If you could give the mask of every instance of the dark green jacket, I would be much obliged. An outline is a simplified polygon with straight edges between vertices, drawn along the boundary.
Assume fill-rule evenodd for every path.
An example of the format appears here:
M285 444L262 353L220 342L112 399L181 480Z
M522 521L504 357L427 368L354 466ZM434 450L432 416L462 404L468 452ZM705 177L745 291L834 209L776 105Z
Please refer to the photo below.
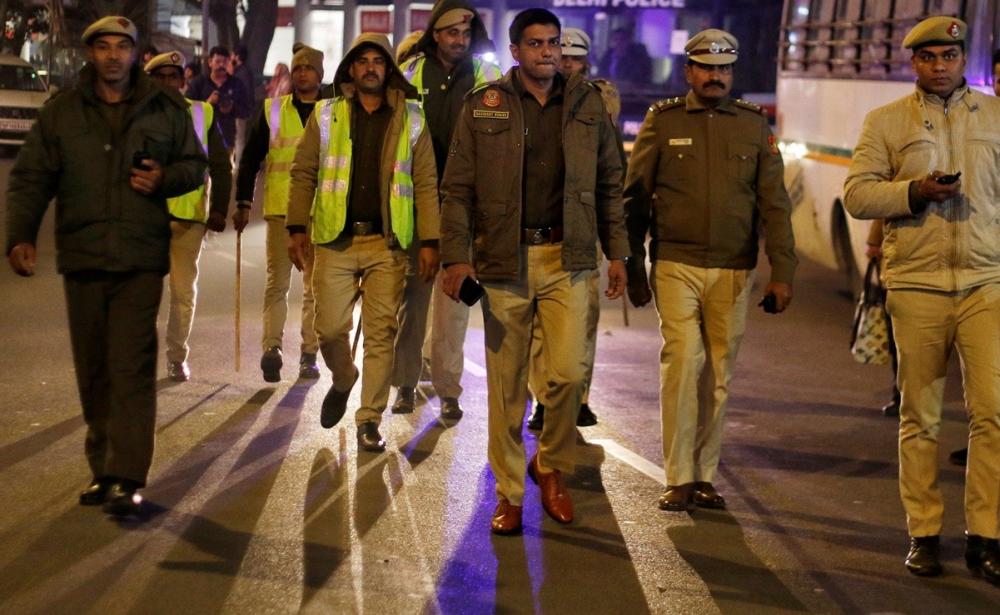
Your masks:
M11 173L7 197L7 254L16 243L35 243L41 221L51 199L56 198L56 239L58 268L61 274L84 270L168 272L169 266L170 219L165 199L192 191L203 182L207 160L196 138L185 100L178 93L161 88L135 66L132 72L133 88L120 132L116 135L100 110L95 90L95 72L90 65L81 70L79 84L52 99L42 108ZM146 197L130 187L129 182L133 153L144 150L163 166L164 180L160 192Z
M767 253L772 267L772 282L791 283L797 263L790 219L791 204L783 182L783 162L765 117L757 105L727 98L714 108L706 108L691 93L685 98L667 99L651 106L634 144L625 184L626 218L633 255L629 270L630 280L645 279L645 243L647 234L651 236L650 250L652 259L668 260L705 268L754 269L758 258L758 222L763 222Z
M442 185L441 260L445 265L469 261L470 244L477 276L486 281L516 280L521 270L520 251L523 196L521 191L524 160L524 123L521 103L512 83L515 67L497 82L470 91L455 128ZM573 76L565 83L562 126L565 167L562 258L563 270L572 271L596 268L598 238L608 259L623 259L629 252L622 205L622 165L613 127L597 88L579 76Z

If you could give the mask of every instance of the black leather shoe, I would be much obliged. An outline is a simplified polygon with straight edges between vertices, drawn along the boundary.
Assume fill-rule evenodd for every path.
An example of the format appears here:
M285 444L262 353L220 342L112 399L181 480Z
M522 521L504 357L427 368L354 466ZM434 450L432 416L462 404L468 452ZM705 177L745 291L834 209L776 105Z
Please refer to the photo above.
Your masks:
M712 484L708 482L695 482L692 494L692 498L695 505L702 508L717 509L725 509L726 505L725 499L718 492Z
M968 447L963 449L959 449L954 451L949 454L949 462L954 465L964 467L967 465Z
M109 488L116 479L109 477L95 478L88 487L80 493L79 498L80 505L87 506L94 506L104 504Z
M169 361L168 366L167 373L169 380L176 382L184 382L189 380L190 376L190 371L186 362Z
M965 557L967 566L973 574L980 575L988 581L994 584L1000 584L1000 541L976 535L967 534Z
M527 429L535 431L539 431L543 428L545 407L542 403L536 403L534 410L527 422Z
M400 386L397 391L397 397L391 409L393 414L409 414L413 412L415 407L415 391L414 387L410 387Z
M267 349L261 358L260 365L263 375L265 382L280 382L280 371L283 364L281 348L277 346L272 346Z
M336 383L333 384L326 395L321 406L321 426L328 429L336 425L344 415L346 411L347 402L350 396L351 391L358 378L358 371L355 367L355 375L353 380L346 390L342 391L337 390Z
M661 510L672 511L676 512L693 511L695 507L692 497L694 483L687 483L682 485L669 485L658 501L658 505Z
M580 407L580 411L577 420L576 425L580 427L586 427L595 425L598 423L598 419L587 403L583 403Z
M373 421L367 421L358 425L357 432L358 448L370 452L384 452L386 444L379 431L377 424Z
M451 397L441 397L440 415L443 419L455 421L459 420L463 417L464 413L457 398Z
M882 407L881 410L882 414L887 417L899 417L899 403L897 400L893 400Z
M141 508L142 496L137 493L139 485L132 481L126 479L122 479L115 482L109 487L103 507L103 512L119 517L132 515L134 516L139 515Z
M942 567L939 560L940 550L940 539L939 535L919 537L911 537L910 548L904 563L907 569L913 574L919 576L939 576L942 572Z
M318 379L320 376L320 370L317 364L317 357L316 353L302 353L299 365L299 378L304 379Z

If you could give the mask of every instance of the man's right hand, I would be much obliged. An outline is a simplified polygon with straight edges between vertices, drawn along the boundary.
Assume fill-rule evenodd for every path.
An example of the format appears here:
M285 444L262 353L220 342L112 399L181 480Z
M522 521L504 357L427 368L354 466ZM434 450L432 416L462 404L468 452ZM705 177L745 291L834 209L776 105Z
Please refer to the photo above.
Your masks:
M446 267L442 279L442 291L456 302L460 300L459 295L462 284L467 276L476 279L474 267L467 263L455 263Z
M633 305L638 308L648 304L652 299L652 291L650 286L646 277L642 276L641 278L635 279L629 277L627 288L627 293L630 300Z
M28 277L34 274L36 259L36 250L33 244L22 242L14 246L8 255L8 260L14 272L22 276Z
M943 202L956 196L960 193L961 185L961 179L951 184L943 184L936 182L937 178L946 174L936 170L920 181L917 188L919 196L925 201L930 202Z
M237 232L243 232L249 222L250 216L250 208L244 207L239 207L232 213L232 220L234 228Z
M288 250L290 259L298 271L303 271L308 257L308 253L311 248L311 244L307 233L293 233L289 239Z

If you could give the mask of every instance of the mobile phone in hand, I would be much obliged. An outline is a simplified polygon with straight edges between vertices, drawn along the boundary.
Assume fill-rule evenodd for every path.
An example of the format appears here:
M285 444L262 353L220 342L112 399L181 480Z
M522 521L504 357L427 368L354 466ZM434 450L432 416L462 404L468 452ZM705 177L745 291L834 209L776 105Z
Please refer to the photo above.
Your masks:
M150 154L143 150L134 152L132 159L132 167L148 171L153 169L151 167L143 161L153 158Z
M471 307L480 300L485 293L485 291L478 281L470 277L466 277L463 281L459 293L459 297L462 302Z
M772 293L767 293L758 304L764 311L764 312L772 314L777 313L777 301L776 296Z
M961 175L961 171L957 173L948 175L943 175L936 178L936 182L940 184L947 185L953 184L957 182Z

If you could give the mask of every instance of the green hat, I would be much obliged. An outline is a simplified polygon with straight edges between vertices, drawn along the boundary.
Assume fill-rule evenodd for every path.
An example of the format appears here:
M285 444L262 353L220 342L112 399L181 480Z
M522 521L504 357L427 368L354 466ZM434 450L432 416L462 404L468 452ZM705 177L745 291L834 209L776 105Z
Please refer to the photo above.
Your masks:
M966 42L967 24L958 18L944 16L928 17L921 21L910 30L903 41L903 48L914 49L932 44L941 45L959 44Z
M158 55L149 60L143 69L146 73L150 74L158 68L170 66L179 68L182 72L186 63L184 55L177 51L169 51Z
M90 45L93 39L102 35L114 35L125 36L131 39L134 45L137 40L137 29L133 22L122 16L107 16L96 21L86 28L81 39L85 45Z
M689 60L702 64L713 65L726 65L736 62L738 55L738 42L735 36L725 31L713 28L701 31L689 40L684 49Z

